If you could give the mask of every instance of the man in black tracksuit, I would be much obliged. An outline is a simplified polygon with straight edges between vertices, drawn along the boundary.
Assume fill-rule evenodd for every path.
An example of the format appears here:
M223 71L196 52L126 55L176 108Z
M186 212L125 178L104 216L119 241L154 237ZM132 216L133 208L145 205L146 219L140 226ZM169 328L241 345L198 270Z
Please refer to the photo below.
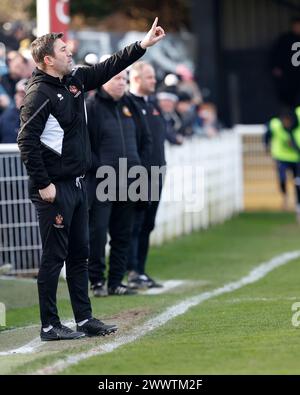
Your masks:
M90 203L90 243L89 276L94 296L105 296L107 292L105 286L105 248L107 240L107 231L110 235L110 254L108 280L108 295L128 295L136 293L123 285L122 280L127 268L127 257L134 215L135 202L130 199L128 188L134 180L126 175L135 166L143 165L148 162L151 149L151 136L142 114L130 96L126 96L127 75L126 71L122 71L96 92L95 96L87 100L88 128L91 142L93 163L88 179ZM96 178L96 172L104 166L110 166L115 176L116 184L111 180L112 195L108 197L106 191L100 197L98 185L104 181L103 177ZM127 165L122 174L120 159Z
M149 191L155 191L156 196L150 197L147 205L143 205L137 206L131 241L128 257L128 285L132 288L159 287L161 286L148 275L145 270L146 263L149 247L150 235L155 225L155 220L158 208L162 190L165 173L165 167L166 163L165 158L164 142L167 135L166 130L166 123L156 102L153 98L156 84L155 72L153 68L149 63L143 62L137 62L132 66L130 74L130 96L143 113L151 133L152 141L152 148L150 157L146 167L150 169L155 166L161 169L161 176L157 179L151 178L149 172Z
M83 177L90 167L91 161L90 143L86 126L86 114L84 102L84 92L103 84L144 54L146 48L154 44L164 36L163 28L157 27L157 18L151 29L142 41L131 45L120 51L102 63L91 67L79 67L72 72L72 54L62 40L62 34L53 33L42 36L32 43L32 56L38 67L29 82L27 91L21 111L21 126L18 138L19 149L29 176L29 192L38 214L43 250L41 265L38 276L38 285L41 321L42 321L41 340L75 339L83 336L104 335L113 332L118 328L114 325L107 325L92 317L91 305L88 295L88 273L87 269L88 247L88 212L86 186ZM56 307L56 296L59 274L65 260L66 264L67 280L72 306L77 326L77 333L61 324Z

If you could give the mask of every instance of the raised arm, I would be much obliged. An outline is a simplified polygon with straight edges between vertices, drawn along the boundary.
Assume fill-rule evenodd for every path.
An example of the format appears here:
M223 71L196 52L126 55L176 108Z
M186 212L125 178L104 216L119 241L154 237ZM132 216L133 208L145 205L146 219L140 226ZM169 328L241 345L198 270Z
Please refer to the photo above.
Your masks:
M156 18L151 28L141 42L134 43L115 53L105 61L89 67L79 67L73 72L76 77L79 78L84 86L84 90L87 91L94 89L102 85L143 56L147 48L153 46L166 36L162 27L157 26L158 18Z

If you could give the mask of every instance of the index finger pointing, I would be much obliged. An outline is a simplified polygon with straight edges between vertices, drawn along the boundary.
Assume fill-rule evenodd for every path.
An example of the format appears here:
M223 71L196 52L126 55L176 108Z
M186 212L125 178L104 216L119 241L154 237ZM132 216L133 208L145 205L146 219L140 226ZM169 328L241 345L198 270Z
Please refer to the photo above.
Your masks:
M151 28L151 30L154 30L156 28L158 21L158 17L156 17Z

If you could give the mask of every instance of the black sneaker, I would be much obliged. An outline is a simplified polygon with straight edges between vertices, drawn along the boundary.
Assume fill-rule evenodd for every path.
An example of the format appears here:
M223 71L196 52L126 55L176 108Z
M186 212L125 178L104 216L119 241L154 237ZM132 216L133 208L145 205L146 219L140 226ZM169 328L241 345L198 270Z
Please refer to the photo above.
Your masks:
M136 271L132 271L128 273L128 287L131 289L147 289L148 287L146 281L145 281L141 278L140 277L139 273L135 272Z
M108 325L99 320L95 318L90 318L85 324L81 325L82 326L77 325L77 330L83 332L86 336L90 337L95 336L103 336L108 335L117 331L117 329L118 329L116 325Z
M158 283L153 279L145 273L139 276L141 280L145 282L146 286L149 288L163 288L163 285Z
M137 293L137 292L122 284L121 284L116 287L109 287L108 290L108 294L111 295L136 295Z
M97 283L92 285L91 284L91 289L93 293L94 297L104 297L108 295L108 293L104 283L100 282Z
M73 340L85 337L85 334L81 331L76 332L69 328L63 325L62 325L58 327L53 327L53 328L46 332L42 329L41 328L40 336L42 341L47 341L68 340Z

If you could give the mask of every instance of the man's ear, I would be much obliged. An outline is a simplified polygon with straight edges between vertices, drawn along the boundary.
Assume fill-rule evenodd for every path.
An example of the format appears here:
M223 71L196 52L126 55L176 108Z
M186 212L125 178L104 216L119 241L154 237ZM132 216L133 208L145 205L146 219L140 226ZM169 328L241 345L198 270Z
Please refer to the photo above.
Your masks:
M53 64L53 61L51 56L47 55L44 57L44 61L45 65L50 66L54 65Z

